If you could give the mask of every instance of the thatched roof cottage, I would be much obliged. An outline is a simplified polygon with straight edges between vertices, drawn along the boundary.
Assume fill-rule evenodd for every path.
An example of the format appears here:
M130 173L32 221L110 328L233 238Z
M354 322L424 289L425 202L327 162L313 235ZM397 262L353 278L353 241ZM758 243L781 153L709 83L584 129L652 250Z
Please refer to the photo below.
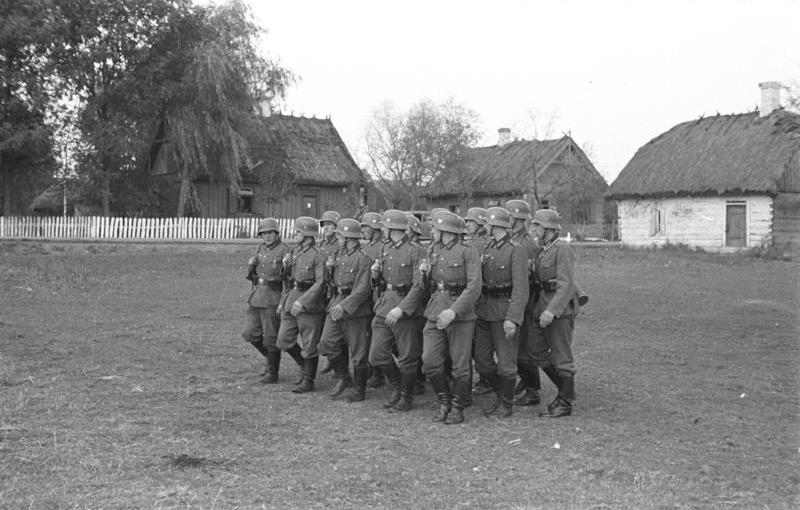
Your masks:
M680 244L712 250L730 251L770 244L783 245L800 244L800 115L779 109L780 85L774 82L762 83L762 105L759 112L708 117L679 124L641 147L608 189L606 196L619 202L619 237L623 244L638 246Z

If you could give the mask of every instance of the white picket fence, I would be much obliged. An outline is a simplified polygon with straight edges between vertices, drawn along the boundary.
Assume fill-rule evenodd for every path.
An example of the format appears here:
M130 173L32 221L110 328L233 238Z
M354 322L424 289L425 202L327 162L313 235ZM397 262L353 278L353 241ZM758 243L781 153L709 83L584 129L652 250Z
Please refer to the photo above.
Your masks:
M257 237L257 228L260 218L132 218L110 217L10 217L0 216L0 238L67 239L151 239L155 240L198 239L236 239ZM282 235L286 239L292 235L293 219L278 219Z

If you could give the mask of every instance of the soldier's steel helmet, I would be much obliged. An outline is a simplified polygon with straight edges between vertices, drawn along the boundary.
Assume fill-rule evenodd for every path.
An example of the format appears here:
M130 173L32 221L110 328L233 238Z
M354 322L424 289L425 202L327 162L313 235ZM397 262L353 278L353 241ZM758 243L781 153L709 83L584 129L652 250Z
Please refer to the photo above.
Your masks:
M366 212L362 217L361 226L368 226L374 229L379 230L381 229L381 215L376 212Z
M487 209L487 214L486 225L504 228L510 228L512 220L510 214L505 208L499 207L491 207Z
M301 233L305 237L312 237L316 236L319 231L319 225L316 219L309 217L303 216L297 218L294 223L294 230Z
M447 211L436 212L433 218L432 227L443 232L448 232L456 234L463 234L465 231L465 223L463 219L454 213Z
M533 216L532 224L536 224L548 229L560 230L561 228L560 222L561 218L557 211L550 209L538 209Z
M408 219L405 213L399 210L390 209L390 210L385 211L382 217L382 223L384 228L396 230L407 230L409 225Z
M414 233L418 235L422 235L421 223L419 219L413 214L409 212L405 212L408 221L409 229Z
M531 219L531 211L530 206L527 201L523 200L516 199L512 199L507 201L505 205L505 209L509 212L510 216L515 219Z
M273 231L279 233L280 233L280 228L277 220L273 218L267 218L259 222L257 230L257 234L261 234L261 233Z
M336 211L328 210L330 211L325 211L322 215L320 219L320 225L324 222L331 222L336 226L341 217L340 213Z
M473 207L468 209L466 216L464 218L465 221L475 221L479 225L485 225L487 216L487 210L483 208L477 207Z
M347 238L361 238L362 236L360 223L357 220L349 218L343 218L338 221L337 229L336 231L344 237Z

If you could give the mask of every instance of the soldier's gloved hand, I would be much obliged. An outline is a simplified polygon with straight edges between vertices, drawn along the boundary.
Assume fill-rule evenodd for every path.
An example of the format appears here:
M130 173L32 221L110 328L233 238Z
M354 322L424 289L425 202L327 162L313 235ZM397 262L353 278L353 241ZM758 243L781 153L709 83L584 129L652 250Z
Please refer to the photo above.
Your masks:
M295 301L292 305L290 311L290 313L294 316L296 316L303 312L303 305L299 301Z
M451 309L445 309L438 315L437 320L437 329L444 329L448 327L452 322L455 318L455 312Z
M256 257L251 257L248 261L248 266L254 266L256 263Z
M395 307L387 313L385 320L386 325L390 327L394 326L397 321L402 317L403 311L399 307Z
M333 321L337 321L343 318L344 314L344 311L341 305L342 304L338 304L332 308L330 312L330 316Z
M276 314L279 318L282 313L283 309L283 306L279 304L277 307L276 312Z
M554 314L551 312L547 310L545 310L541 315L539 319L539 325L543 328L547 327L550 323L551 324L554 318Z
M512 339L516 331L517 325L513 321L509 320L505 320L503 323L503 327L506 339Z
M376 258L374 262L371 267L371 270L373 278L377 278L377 277L381 271L381 264L380 260Z

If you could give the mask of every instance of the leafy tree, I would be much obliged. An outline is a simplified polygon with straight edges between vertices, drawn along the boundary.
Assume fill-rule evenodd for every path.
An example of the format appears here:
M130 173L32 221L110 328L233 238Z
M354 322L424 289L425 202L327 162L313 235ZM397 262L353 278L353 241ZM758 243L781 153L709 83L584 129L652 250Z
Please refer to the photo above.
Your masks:
M3 215L9 215L23 209L24 200L31 198L32 184L43 178L52 167L52 161L49 157L50 134L44 122L44 109L47 102L47 92L46 81L51 67L53 43L62 17L53 2L46 0L31 0L26 2L3 1L0 5L0 98L0 178L2 184Z
M459 159L464 148L475 145L480 138L480 134L476 127L477 117L474 112L452 100L436 103L427 99L414 104L407 113L397 113L391 103L387 102L375 110L365 132L366 152L369 162L369 169L383 184L394 207L417 209L423 202L421 196L425 186L436 176L445 170L450 163Z

